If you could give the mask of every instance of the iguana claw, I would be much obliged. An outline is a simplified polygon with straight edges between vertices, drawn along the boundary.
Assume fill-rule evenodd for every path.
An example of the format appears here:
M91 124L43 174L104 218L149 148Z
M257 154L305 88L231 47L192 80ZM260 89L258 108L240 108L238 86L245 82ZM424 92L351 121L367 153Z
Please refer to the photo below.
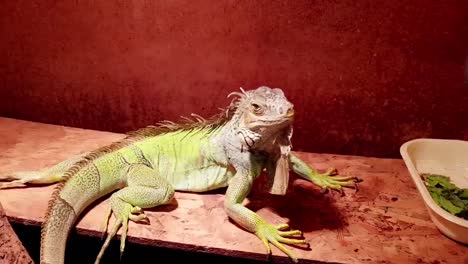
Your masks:
M361 182L362 180L354 176L333 176L338 174L337 169L332 168L323 173L314 173L308 176L310 181L319 186L323 189L322 193L326 193L331 190L338 192L344 197L344 192L343 187L352 188L358 191L358 187L357 183Z
M128 221L131 220L135 222L143 221L149 223L149 218L142 212L144 212L140 207L136 206L133 207L129 204L125 204L116 212L114 211L116 217L117 217L116 221L112 230L107 234L107 226L108 228L109 219L113 211L112 206L107 210L102 228L103 230L102 239L106 234L108 235L96 259L95 264L99 263L103 255L105 250L109 245L110 241L116 234L119 228L122 227L120 250L120 256L121 258L124 250L127 234L128 225Z
M336 168L330 168L323 174L329 176L333 176L338 174L338 172Z
M298 230L283 231L290 227L286 224L281 224L276 226L265 223L261 223L255 233L262 241L267 251L267 255L270 256L271 252L270 248L269 243L271 243L290 257L293 262L297 263L298 261L297 257L285 247L281 244L291 244L289 245L298 244L305 244L309 246L308 241L301 239L287 238L289 237L298 235L301 236L302 232Z

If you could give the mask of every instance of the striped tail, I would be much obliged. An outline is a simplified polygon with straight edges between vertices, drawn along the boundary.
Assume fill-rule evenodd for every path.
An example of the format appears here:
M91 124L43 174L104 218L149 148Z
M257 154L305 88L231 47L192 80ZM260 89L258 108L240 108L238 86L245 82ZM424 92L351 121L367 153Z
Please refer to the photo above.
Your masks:
M63 264L65 260L65 249L67 238L73 224L77 220L77 215L71 205L66 201L58 196L50 202L49 206L50 210L47 214L46 219L42 227L41 238L41 243L40 264Z
M79 164L69 170L65 175L66 179L58 185L52 196L42 228L41 237L41 252L40 263L56 264L60 264L64 263L66 242L71 229L78 218L85 208L98 199L107 194L121 187L119 183L112 180L107 179L106 184L105 191L100 190L100 174L96 166L91 162L83 166Z

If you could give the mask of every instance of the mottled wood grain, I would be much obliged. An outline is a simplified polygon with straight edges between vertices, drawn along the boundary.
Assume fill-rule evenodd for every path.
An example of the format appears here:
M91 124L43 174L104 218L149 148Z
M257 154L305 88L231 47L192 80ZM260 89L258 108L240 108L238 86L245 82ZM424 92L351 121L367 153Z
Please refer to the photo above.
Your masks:
M319 171L335 166L341 174L358 176L363 179L358 192L347 188L344 198L335 193L323 194L312 184L295 177L286 196L272 196L261 190L261 178L246 202L247 206L274 223L288 222L292 228L304 231L306 239L310 241L311 249L291 248L303 263L318 261L348 263L468 263L468 248L449 239L440 233L433 224L402 160L325 154L296 153ZM230 221L223 210L223 190L203 194L177 193L172 204L147 211L151 225L129 223L129 243L140 243L181 249L189 251L200 251L246 258L265 259L265 251L261 242L253 235L244 231ZM0 118L0 175L13 171L38 169L58 162L68 157L109 143L124 136L120 134L50 125L4 118ZM42 186L4 190L0 190L0 200L10 221L40 225L43 220L48 200L55 186ZM108 201L104 199L87 211L77 224L77 233L98 236ZM284 254L273 247L273 260L288 261Z
M12 228L7 219L1 203L0 204L0 264L8 264L12 263L19 264L33 264L33 261L19 239Z

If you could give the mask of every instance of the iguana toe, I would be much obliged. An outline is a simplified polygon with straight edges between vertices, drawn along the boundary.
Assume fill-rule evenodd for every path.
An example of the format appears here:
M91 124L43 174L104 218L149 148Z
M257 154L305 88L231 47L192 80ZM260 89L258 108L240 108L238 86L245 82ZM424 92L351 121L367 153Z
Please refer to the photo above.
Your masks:
M302 235L302 232L298 230L294 230L290 231L279 231L278 233L282 236L289 236Z
M338 170L335 168L329 168L324 174L324 175L333 176L338 174Z
M131 209L131 213L134 214L144 213L143 212L142 208L138 207L140 206L135 206Z
M105 251L108 247L112 238L113 238L119 229L123 222L123 220L121 219L117 219L116 223L115 223L113 228L109 234L108 234L106 239L97 257L96 256L95 264L99 264L103 256ZM128 222L128 219L127 220Z
M284 223L282 224L280 224L276 226L276 229L279 230L284 230L289 228L289 225Z
M112 211L111 207L109 207L106 212L104 220L102 225L101 230L102 236L101 234L101 239L105 239L104 238L107 233L107 231L110 215L111 217Z
M135 207L123 201L119 201L112 204L109 210L107 211L104 224L104 234L106 233L108 221L112 212L116 218L116 221L112 229L108 235L96 259L95 264L99 263L103 256L105 251L109 245L111 240L116 234L121 227L122 229L120 241L120 256L122 256L125 248L125 244L127 236L128 226L128 220L136 221L140 221L148 217L144 214L140 212L144 211L139 207ZM134 216L133 212L134 212L141 213Z
M148 217L143 213L137 215L131 214L129 215L129 219L135 222L144 222L148 224L150 223L148 222L150 222Z
M354 176L331 176L335 171L330 170L326 172L321 174L315 174L313 181L319 186L326 192L330 190L336 191L343 195L344 195L343 187L352 188L358 190L358 183L363 181Z

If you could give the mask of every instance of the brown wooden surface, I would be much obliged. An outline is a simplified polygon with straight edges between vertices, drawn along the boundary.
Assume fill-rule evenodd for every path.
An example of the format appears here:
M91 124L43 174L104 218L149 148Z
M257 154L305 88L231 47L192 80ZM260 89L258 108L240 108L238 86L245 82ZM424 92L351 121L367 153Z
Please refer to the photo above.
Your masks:
M341 174L352 174L364 179L358 192L347 189L346 196L323 194L313 185L300 179L293 178L290 190L285 197L274 197L263 192L256 186L246 202L247 206L274 223L288 222L292 228L304 231L306 239L310 240L311 250L291 248L303 263L317 261L351 263L468 263L468 248L447 238L438 231L429 218L422 200L417 192L402 160L319 154L297 153L313 167L322 170L335 166ZM175 201L169 205L147 211L152 224L144 225L131 222L129 226L129 241L192 251L201 251L248 258L265 259L263 244L253 235L244 231L227 219L223 206L223 190L206 194L177 193ZM0 118L0 174L21 170L38 169L58 162L72 155L87 151L121 138L120 134L49 125L4 118ZM0 190L0 200L10 221L41 224L53 186L36 187ZM107 203L105 199L88 211L78 223L78 233L98 236ZM287 260L283 253L272 246L274 260Z
M8 221L2 206L0 202L0 264L8 264L12 263L19 264L30 264L34 263L28 253L15 233Z

